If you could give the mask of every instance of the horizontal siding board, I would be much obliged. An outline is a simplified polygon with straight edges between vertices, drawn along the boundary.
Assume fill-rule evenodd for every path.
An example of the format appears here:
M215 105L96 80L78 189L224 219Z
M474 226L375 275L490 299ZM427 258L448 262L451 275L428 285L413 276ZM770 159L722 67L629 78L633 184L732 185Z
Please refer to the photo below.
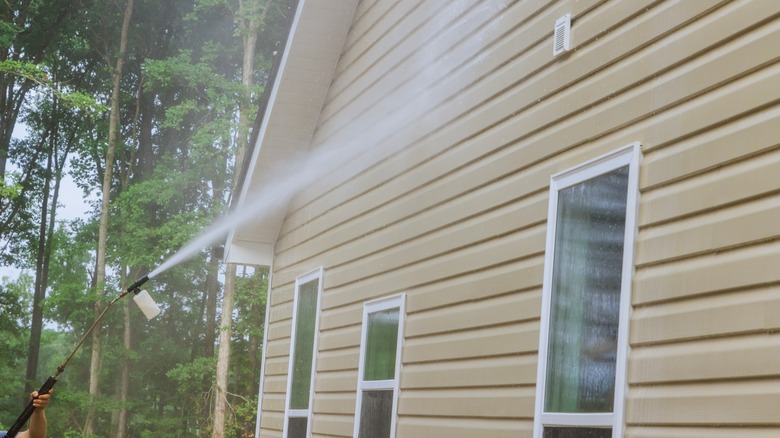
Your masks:
M355 390L357 387L357 381L358 373L356 369L355 370L324 372L318 372L316 377L315 390L318 393L341 392L348 390Z
M357 213L365 209L369 211L348 221L342 221L336 228L324 229L315 228L308 231L318 231L305 246L333 248L328 256L334 265L345 263L385 245L408 241L467 219L481 213L491 214L496 208L512 203L504 209L515 215L508 228L496 230L504 232L543 221L546 213L546 193L528 194L527 177L510 177L500 181L494 180L513 171L512 157L496 156L482 161L478 164L446 175L451 164L439 161L427 163L399 183L380 187L369 197L356 199L344 208ZM456 163L467 163L477 157L475 149L463 148L455 155ZM431 175L442 174L447 176L428 185L421 185L416 175ZM279 268L296 261L292 255L280 254ZM371 204L382 198L392 200L374 211ZM396 190L407 191L405 197L396 199ZM317 222L330 221L339 217L323 218ZM337 211L336 216L345 214Z
M399 43L408 40L408 32L394 32L402 28L415 29L414 20L423 20L431 15L431 9L423 7L425 2L409 2L393 4L391 8L386 1L384 6L377 12L380 16L362 36L355 36L339 61L335 76L329 89L328 103L322 110L322 123L333 116L336 109L342 109L346 104L354 101L356 95L360 90L349 93L348 89L366 81L372 67L387 61L387 57Z
M265 364L264 372L266 376L277 375L286 375L288 371L289 364L287 355L280 357L267 357Z
M268 339L271 340L290 338L292 331L292 319L288 319L277 322L269 324L268 331Z
M293 304L292 300L287 302L271 306L270 313L270 321L278 321L291 320L293 313Z
M313 416L313 421L312 430L313 436L344 437L352 437L354 420L354 415L348 415L318 414Z
M780 375L780 336L765 333L755 335L703 340L644 348L636 348L632 350L629 367L629 379L632 384L668 383L674 382L730 380L738 379L771 377Z
M546 174L542 179L541 177L541 182L536 186L542 187L545 183L546 180L549 175L550 174ZM519 150L517 155L521 157L524 155L528 155L526 150ZM413 205L425 205L425 203L416 202L415 201ZM511 160L507 160L509 161L500 161L503 163L510 163L514 162ZM354 211L356 210L349 209L344 209L343 211ZM491 173L491 175L495 175L495 173ZM413 179L409 181L414 181L414 179ZM501 174L500 172L497 174ZM506 173L506 171L503 172Z
M777 219L780 215L780 196L773 195L735 206L715 210L648 229L640 233L637 252L637 265L671 262L676 258L690 257L701 254L722 251L732 248L780 238L780 223Z
M780 165L780 149L712 171L676 184L662 187L644 194L642 208L643 224L651 223L714 209L760 196L765 196L778 191L777 176ZM773 130L780 134L780 127Z
M266 355L269 359L271 358L280 357L284 356L285 357L289 355L290 347L290 343L289 338L282 338L284 339L268 340L266 344Z
M287 375L271 376L266 376L264 383L264 390L266 394L286 394L287 386Z
M780 264L780 242L772 242L715 254L711 254L670 264L648 267L636 272L633 299L634 305L645 305L653 302L691 297L698 295L749 287L755 287L780 281L780 272L777 268Z
M452 72L438 71L416 83L409 81L435 38L457 29L433 14L438 2L361 2L312 147L325 147L384 115L390 91L406 97L421 85L432 88L427 101L406 117L417 119L388 136L370 135L365 141L379 152L350 164L306 188L294 201L276 246L266 368L263 428L276 429L267 436L278 436L282 426L295 277L317 266L325 266L314 413L314 436L352 436L363 301L402 291L408 293L398 436L495 437L532 436L547 197L550 175L633 141L641 141L646 155L640 173L641 199L632 321L626 437L765 437L780 429L773 407L780 401L779 358L780 299L776 298L780 261L777 172L780 162L777 42L780 38L780 2L720 1L511 2L492 26L480 26L496 12L471 2L463 17L471 33L449 40L446 52L434 54L454 68ZM564 58L551 58L549 39L554 18L566 11L573 11L576 50Z
M538 321L501 326L475 329L464 332L448 333L405 340L402 355L402 359L404 363L430 362L516 354L535 353L538 349L539 326Z
M567 83L575 83L587 76L583 71L591 71L594 67L581 67L571 71L580 76L561 79L563 73L556 71L547 73L544 77L551 77L560 82L556 84L535 82L530 84L526 81L521 83L522 88L500 96L501 101L505 103L505 108L499 108L492 104L480 111L476 111L468 105L471 100L477 102L501 90L488 91L481 89L463 91L457 88L459 95L459 105L450 105L443 109L458 109L459 113L469 115L464 120L460 120L456 126L461 127L459 136L473 135L476 126L483 126L488 127L500 121L496 116L505 117L518 111L518 102L528 102L527 106L540 100L544 95L536 95L542 90L555 90ZM517 77L523 77L517 68L526 68L529 64L528 59L524 58L519 65L508 65L502 68L505 76L512 78L510 82L517 81ZM423 141L422 144L438 144L440 149L453 144L457 144L460 140L451 140L437 133L434 137ZM607 40L614 41L624 44L631 44L633 40L629 38L620 38L610 35L599 40L600 44ZM570 63L577 64L586 62L590 65L596 66L601 65L591 57L579 57L570 61ZM371 187L376 184L355 181L356 184L341 186L338 190L353 190L357 187ZM665 22L672 23L685 16L686 12L673 11ZM549 52L540 48L535 50L540 54L539 67L549 60ZM611 88L595 84L583 85L579 87L588 90L607 90ZM503 141L493 142L484 142L485 146L492 144L494 148L505 144L507 138L514 138L502 132ZM579 99L582 109L593 105L592 95ZM560 114L560 104L551 105L546 105L557 118ZM479 82L481 87L490 86L496 82L496 78ZM529 123L517 123L513 121L508 127L519 127L534 126ZM508 44L515 46L517 41L527 41L523 38L512 38L507 40ZM328 198L317 201L329 205L334 205L331 193ZM293 214L286 224L294 227L297 215ZM644 70L643 59L638 59L633 62ZM459 85L458 77L450 75L448 79ZM549 23L553 21L555 17L551 15L549 22L545 21L544 26L549 29ZM578 108L570 100L565 107ZM707 2L692 2L691 5L703 5ZM482 122L472 116L478 114L484 121ZM437 123L425 122L425 125L437 126ZM529 69L534 72L539 66L535 66ZM692 14L699 14L701 10L697 9ZM700 6L691 6L684 9L697 8ZM395 175L395 170L391 169L391 175ZM349 199L347 195L338 198ZM427 158L419 155L420 160ZM404 144L401 140L394 142ZM320 210L315 203L314 208ZM490 62L491 57L485 61ZM604 82L612 80L608 78ZM610 94L604 94L605 98Z
M360 344L361 336L361 327L358 323L358 325L343 327L336 329L321 332L318 343L318 347L319 351L338 350L346 348L358 346Z
M536 355L527 354L502 357L477 358L452 362L436 362L404 365L401 381L402 390L430 388L473 387L486 387L520 385L534 385L536 377L537 359Z
M360 324L362 320L362 314L363 308L362 303L353 303L355 304L334 309L329 309L320 313L320 318L319 327L321 331L326 331L351 325Z
M405 390L399 400L398 411L400 416L409 415L446 417L510 418L515 417L519 414L526 417L533 415L534 395L534 387L512 387L506 388L496 387L487 389L465 389Z
M339 288L330 288L329 293L323 296L323 309L362 301L408 290L415 286L435 281L441 278L452 277L467 272L485 269L497 264L506 263L515 251L520 250L524 236L516 233L456 251L434 259L423 261L396 271L375 276L372 280L372 287L368 288L359 283L350 284ZM534 269L538 266L530 262L524 274L537 273ZM535 279L537 285L541 280L541 276Z
M274 276L273 281L271 293L270 295L271 305L275 306L289 302L292 302L294 293L294 284L288 281L283 284L280 283L281 278Z
M379 254L364 257L342 268L336 269L329 275L330 284L339 284L352 282L419 263L453 251L479 246L479 242L495 238L497 232L505 231L507 233L515 231L517 219L524 214L523 210L513 209L508 212L500 211L492 218L488 215L479 219L458 224L451 230L444 230L383 252ZM543 250L546 230L542 225L515 232L515 238L523 242L506 254L505 260L496 260L496 264L534 254Z
M534 420L465 418L401 416L398 421L397 428L397 437L410 437L421 436L429 438L469 438L480 437L503 438L531 438Z
M635 423L649 425L656 423L663 425L675 424L688 425L738 425L751 424L778 427L780 423L777 413L777 407L780 402L780 380L753 380L712 383L660 385L641 387L634 387L628 392L626 418L627 424Z
M355 411L356 395L356 391L353 387L353 390L349 392L333 393L318 393L314 399L313 410L315 416L323 414L354 415Z
M321 135L315 137L315 144L331 135L334 129L342 128L345 122L353 126L364 120L381 117L380 106L387 110L389 101L396 109L404 99L398 99L398 95L413 96L423 90L432 95L431 89L452 76L464 77L461 73L462 65L494 41L519 23L525 24L525 16L533 15L538 6L525 2L502 11L502 16L493 18L488 26L481 26L485 19L494 13L496 5L484 2L469 5L450 3L442 7L442 2L426 2L421 9L428 9L420 15L427 15L435 10L437 14L427 27L427 33L409 41L417 45L411 48L399 59L392 59L371 63L365 62L352 66L362 74L354 78L344 77L351 91L334 99L323 110L328 114L339 112L339 123L324 123L321 127ZM350 117L343 112L347 102L358 108L374 104L363 111L362 118ZM495 68L495 62L502 62L504 57L483 57L479 66L488 69ZM535 42L539 37L537 33L534 40L520 39L521 47L515 46L515 51ZM371 80L376 77L373 71L377 67L382 67L378 73L383 75L384 80L379 83ZM485 74L480 71L473 71L469 77L477 78ZM363 102L353 102L354 97L363 95ZM455 89L450 86L449 91L441 97L446 98ZM440 99L432 99L429 104L433 105ZM581 2L576 5L582 7L589 2ZM366 93L368 86L376 92ZM540 30L549 31L549 24ZM410 33L410 27L400 33ZM341 77L337 77L333 82L340 82ZM459 17L462 11L467 14ZM462 83L454 86L463 87Z
M543 90L548 93L568 84L574 84L592 74L592 68L597 68L600 64L591 57L578 57L571 60L572 64L588 63L589 67L585 66L572 70L576 77L563 77L559 71L548 71L545 76L556 83L534 83L529 86L528 81L519 82L522 87L499 97L506 107L498 108L493 105L478 112L482 118L489 117L483 122L471 120L470 114L476 114L473 106L484 101L486 96L491 96L501 91L501 87L492 91L479 88L466 90L462 90L462 79L446 69L444 80L437 83L437 87L444 87L444 83L450 83L450 89L442 99L458 94L458 105L442 106L443 111L457 110L459 113L445 116L430 112L426 109L419 111L422 117L420 126L444 126L444 120L452 120L463 115L469 115L468 121L458 121L458 125L463 127L460 136L473 135L477 126L489 127L518 111L518 102L526 102L526 106L531 105L541 100L544 95L537 95ZM501 67L501 74L507 77L507 84L517 82L523 75L522 69L528 68L530 74L549 62L550 54L547 46L534 48L533 53L538 54L538 61L529 61L527 56L517 63L503 64L503 57L490 57L475 63L469 67L480 68L492 62L498 62ZM505 37L505 43L508 51L516 51L517 41L528 41L528 38L512 35ZM437 133L436 138L426 139L423 143L434 143L446 147L458 143L441 138ZM552 14L538 21L544 31L550 31L550 24L557 16ZM609 39L626 44L631 44L631 39L608 36L597 40L600 44ZM502 80L491 77L479 82L479 87L490 87ZM372 184L358 183L339 187L343 190L353 190L357 187L371 187ZM686 13L677 11L677 13L670 12L670 16L665 22L676 23L678 18ZM392 141L393 144L407 144L416 140L397 138ZM583 109L592 105L592 97L588 97L580 104ZM295 227L297 215L293 214L285 226ZM475 77L480 77L488 72L468 72ZM332 199L319 200L329 206L334 204ZM555 105L556 118L560 115L560 106ZM600 28L594 28L594 35L604 31ZM505 141L494 143L495 147L505 144ZM606 89L597 84L591 89ZM308 196L304 193L298 195L303 200ZM577 105L571 104L566 107L577 108ZM575 7L582 7L582 2L578 2ZM352 173L339 171L338 175ZM426 135L422 135L417 140L424 139ZM381 118L387 117L383 111ZM530 126L524 123L519 126ZM401 130L403 136L406 130ZM349 197L339 197L345 200ZM318 187L317 192L323 189ZM512 123L515 127L519 124ZM697 5L701 3L691 3Z
M487 326L538 319L541 305L541 295L534 293L516 293L508 295L481 301L466 302L457 305L414 314L408 316L405 325L405 334L409 337L413 337L452 331L457 331Z
M687 300L675 301L636 308L633 312L631 332L631 343L637 345L681 341L699 338L718 337L762 331L780 330L780 289L776 286L747 290L736 290L729 293L719 294Z
M694 137L647 155L643 161L642 184L644 188L665 184L691 176L722 167L730 163L761 153L778 146L778 125L780 125L780 107L775 106L745 118L723 124Z
M316 368L318 372L352 370L358 370L359 354L359 346L353 346L355 347L330 351L326 351L322 349L318 352Z
M346 127L368 111L376 110L372 107L378 101L390 101L398 105L403 104L400 100L386 98L394 93L403 93L403 87L413 83L415 87L420 87L419 80L430 80L424 70L430 66L430 57L437 55L423 47L427 44L435 44L437 50L446 50L442 45L475 34L474 29L490 17L490 7L469 6L469 18L459 22L464 33L457 33L451 23L458 17L448 12L457 8L444 7L436 0L420 1L412 14L407 15L405 22L399 24L405 31L397 33L397 39L381 40L374 49L382 53L382 58L363 69L358 66L356 70L360 72L360 77L348 83L349 88L329 102L328 106L323 110L319 126L321 130L334 132ZM385 51L380 50L383 41L393 45ZM342 78L336 78L335 83Z
M280 434L283 429L284 419L284 412L266 411L264 410L261 420L261 428L266 430L276 432L277 430Z
M263 399L263 407L264 411L279 412L284 412L285 410L286 399L285 394L273 393L267 393Z
M380 24L380 20L394 7L398 6L398 2L372 1L364 0L358 2L355 14L355 18L349 31L344 46L343 53L339 61L337 69L335 73L337 77L343 75L356 58L364 53L367 47L365 44L359 48L355 45L369 41L375 40L379 37L372 37L369 33L376 29Z
M440 281L414 289L407 299L407 313L411 314L429 309L483 299L516 291L541 295L541 258L535 258L506 264Z
M740 123L756 115L755 109L775 103L780 87L776 78L780 71L780 66L775 65L723 85L717 91L705 94L664 111L655 113L651 117L638 121L620 130L602 136L597 143L615 146L627 144L639 140L648 159L652 161L652 154L677 143L679 139L686 139L700 135L705 135L710 130L733 122ZM643 164L640 174L640 186L663 184L668 181L653 175ZM564 170L577 164L565 162L554 173ZM642 214L644 209L640 208L640 226L649 226ZM751 138L742 138L739 143L751 143Z
M743 438L775 438L780 435L780 428L776 427L724 427L719 425L711 427L693 427L689 426L681 427L633 427L629 426L626 430L626 438L667 438L671 437L684 438L732 438L736 437Z

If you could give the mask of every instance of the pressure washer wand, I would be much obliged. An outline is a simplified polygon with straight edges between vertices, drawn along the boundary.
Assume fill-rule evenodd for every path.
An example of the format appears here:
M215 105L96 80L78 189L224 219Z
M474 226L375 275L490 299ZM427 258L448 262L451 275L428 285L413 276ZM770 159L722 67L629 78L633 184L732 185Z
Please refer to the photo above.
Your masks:
M58 366L55 374L47 379L38 391L39 395L47 394L57 382L58 377L64 372L66 366L87 338L99 323L110 307L121 298L132 292L137 294L144 283L149 280L148 274L139 279L111 301L103 310L79 341L64 362ZM6 433L5 438L14 438L32 415L35 409L33 405L33 400L30 400L25 408L11 427Z

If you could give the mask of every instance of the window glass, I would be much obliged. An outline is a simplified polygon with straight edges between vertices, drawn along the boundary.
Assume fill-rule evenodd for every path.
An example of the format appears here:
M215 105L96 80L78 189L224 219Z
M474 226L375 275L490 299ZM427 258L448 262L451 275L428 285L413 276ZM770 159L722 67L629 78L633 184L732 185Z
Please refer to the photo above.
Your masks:
M543 438L611 438L612 434L612 430L608 428L586 428L564 427L545 427L544 429Z
M310 395L316 315L318 280L314 280L301 285L299 289L295 334L294 357L290 402L290 409L307 409Z
M400 363L405 311L405 293L374 300L364 303L362 324L360 361L358 371L358 379L353 437L360 438L390 438L395 436L397 413L397 402L399 395L399 378L401 371Z
M363 391L361 405L361 414L359 434L359 438L390 438L391 427L393 396L393 390L377 390L375 391Z
M297 418L289 418L287 433L287 438L306 438L307 424L308 418L304 417Z
M367 341L365 356L364 379L368 381L377 380L389 380L395 378L395 371L399 316L399 308L394 308L369 314L368 318Z
M627 166L559 191L555 239L545 405L545 412L576 413L613 412L614 399L617 341L619 322L628 173ZM588 437L601 435L548 435L546 431L544 437ZM554 433L564 433L565 429L561 429Z

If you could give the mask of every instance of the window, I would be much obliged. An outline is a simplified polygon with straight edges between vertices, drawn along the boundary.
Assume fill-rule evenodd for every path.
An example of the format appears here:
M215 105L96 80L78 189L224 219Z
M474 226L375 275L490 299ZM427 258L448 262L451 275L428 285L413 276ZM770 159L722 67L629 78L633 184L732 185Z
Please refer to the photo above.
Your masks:
M638 195L638 166L640 158L640 145L633 144L576 168L553 176L551 180L541 322L534 438L618 438L623 436L623 413L628 343L628 330Z
M356 407L356 416L354 436L358 438L387 438L394 437L395 431L401 360L401 349L403 338L403 328L405 313L405 296L403 294L364 303L358 385Z
M315 373L315 357L317 349L318 315L321 286L322 268L296 279L293 307L293 325L291 339L291 358L288 370L287 402L285 412L284 437L291 438L305 438L311 436L311 410L313 395L313 385Z

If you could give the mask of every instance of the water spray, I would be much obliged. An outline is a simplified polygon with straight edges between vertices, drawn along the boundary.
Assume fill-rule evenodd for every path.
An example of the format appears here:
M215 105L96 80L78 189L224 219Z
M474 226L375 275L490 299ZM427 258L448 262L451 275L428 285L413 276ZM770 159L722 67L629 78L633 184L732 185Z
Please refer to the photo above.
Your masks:
M150 275L146 275L136 281L111 301L102 311L69 354L63 363L58 366L56 372L45 381L38 391L38 395L47 394L57 382L58 377L63 373L67 365L87 338L93 331L113 304L125 296L131 293L135 294L133 299L139 306L146 317L150 320L155 317L160 313L160 309L150 296L145 290L141 291L141 286L149 280ZM6 438L14 438L20 430L27 422L36 408L33 405L33 400L30 400L25 408L11 427L6 433Z

